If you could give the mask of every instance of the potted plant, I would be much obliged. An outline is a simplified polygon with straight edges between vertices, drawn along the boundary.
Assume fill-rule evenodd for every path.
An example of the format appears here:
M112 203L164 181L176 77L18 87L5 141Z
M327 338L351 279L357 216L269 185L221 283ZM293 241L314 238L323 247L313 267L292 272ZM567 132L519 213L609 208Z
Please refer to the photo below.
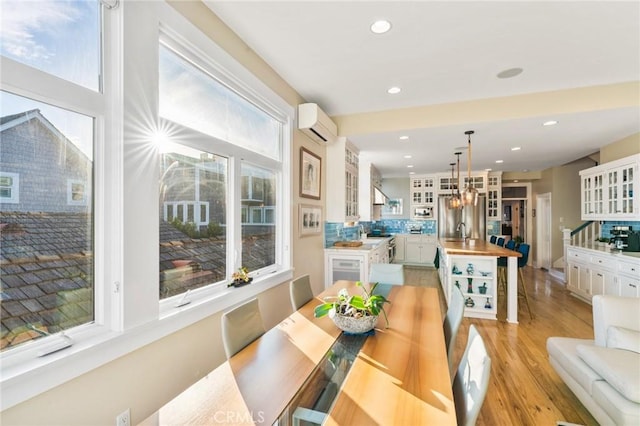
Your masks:
M314 311L314 316L317 318L328 315L341 330L351 333L362 333L367 332L374 328L380 312L384 315L387 328L389 325L389 321L383 307L384 303L390 303L383 295L373 293L378 283L373 284L373 285L368 293L362 283L359 281L355 284L363 289L363 296L349 294L347 289L341 289L337 296L326 297L324 303L317 306Z
M253 278L249 276L249 272L248 268L243 266L238 269L238 271L232 274L232 282L227 286L230 287L232 286L237 287L248 284L252 281Z

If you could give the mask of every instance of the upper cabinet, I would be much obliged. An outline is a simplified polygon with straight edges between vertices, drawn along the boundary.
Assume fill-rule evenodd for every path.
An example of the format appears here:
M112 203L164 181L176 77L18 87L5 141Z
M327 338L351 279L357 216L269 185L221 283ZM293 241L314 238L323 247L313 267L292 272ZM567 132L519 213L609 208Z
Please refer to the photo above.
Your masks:
M335 143L327 145L326 155L327 165L327 187L326 220L330 222L350 222L359 220L359 150L344 137L338 137Z
M582 220L618 220L625 219L640 220L640 210L639 199L634 189L640 187L640 177L638 171L640 160L640 153L581 171L581 214Z
M490 172L487 178L488 183L487 188L487 219L501 221L501 211L502 213L501 202L502 191L501 188L501 176L502 172Z
M375 199L374 194L374 187L381 189L382 185L382 178L380 173L370 161L361 158L359 166L359 204L358 202L360 221L366 221L379 220L381 215L381 206L374 206Z
M438 198L436 184L437 179L436 176L415 176L410 178L410 200L412 216L412 219L416 220L425 219L436 219L437 200Z

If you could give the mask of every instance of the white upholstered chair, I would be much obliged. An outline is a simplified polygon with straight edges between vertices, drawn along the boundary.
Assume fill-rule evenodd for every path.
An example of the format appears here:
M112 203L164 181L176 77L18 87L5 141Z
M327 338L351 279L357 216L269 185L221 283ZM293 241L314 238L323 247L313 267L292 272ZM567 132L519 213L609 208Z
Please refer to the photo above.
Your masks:
M370 266L369 283L374 283L398 285L404 285L404 276L403 265L399 264L375 263Z
M227 358L231 358L235 354L265 333L264 327L260 312L258 300L253 299L241 305L222 315L222 334L224 347Z
M486 395L488 387L491 365L491 361L482 338L477 331L474 325L470 325L469 334L467 345L457 370L453 385L453 392L458 425L463 426L470 426L475 425Z
M290 297L292 306L294 311L297 311L298 309L309 301L313 299L313 294L310 282L310 278L308 274L297 278L290 283Z
M443 325L449 365L449 369L452 381L455 375L454 360L455 343L458 331L464 314L465 300L461 291L458 287L454 286L448 306Z

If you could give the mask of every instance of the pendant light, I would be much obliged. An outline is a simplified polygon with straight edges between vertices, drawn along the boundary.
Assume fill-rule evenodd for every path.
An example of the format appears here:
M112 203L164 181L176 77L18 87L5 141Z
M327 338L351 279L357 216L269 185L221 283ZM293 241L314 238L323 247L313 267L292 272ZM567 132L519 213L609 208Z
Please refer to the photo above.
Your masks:
M450 209L454 209L458 207L455 202L456 200L456 195L454 191L454 167L456 163L452 162L451 164L450 162L451 170L451 178L450 182L451 190L451 195L448 204L448 208Z
M471 160L472 156L471 149L471 135L474 134L474 130L469 130L464 133L468 136L468 178L466 187L464 191L461 196L463 206L464 205L477 205L478 197L478 191L472 187L471 172Z
M457 179L455 185L454 185L453 174L452 170L452 179L451 183L452 193L452 197L449 202L449 207L452 209L462 208L462 204L460 196L459 186L460 174L460 158L461 152L456 152L455 154L457 157ZM455 194L454 192L454 188L455 186Z

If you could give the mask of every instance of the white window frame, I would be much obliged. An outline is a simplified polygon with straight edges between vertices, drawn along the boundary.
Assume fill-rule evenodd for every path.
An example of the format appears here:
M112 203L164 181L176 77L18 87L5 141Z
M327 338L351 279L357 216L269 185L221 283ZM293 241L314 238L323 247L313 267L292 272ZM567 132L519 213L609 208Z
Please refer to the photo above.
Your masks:
M165 2L127 2L126 7L115 7L104 14L105 29L104 42L104 95L89 90L6 58L0 58L0 83L3 90L95 117L94 185L93 191L95 234L95 322L71 329L66 333L76 342L73 346L44 357L36 356L47 337L0 354L1 410L7 409L173 333L262 293L291 279L291 209L281 207L276 218L279 245L273 271L257 271L252 285L236 289L212 285L189 293L192 303L177 309L168 299L159 304L158 279L158 157L148 156L141 141L164 123L152 114L157 103L158 34L162 31L215 60L225 76L225 84L232 84L261 99L266 107L283 114L284 125L280 172L277 176L278 206L289 206L291 202L291 147L295 108L287 103ZM233 174L235 187L228 202L240 210L240 181L240 157L259 166L263 159L247 151L236 151L232 158L237 159L227 173ZM240 247L241 221L235 221L226 227L235 226L235 246ZM234 264L235 253L227 251L227 264ZM125 43L123 33L135 39L135 43ZM209 147L202 151L218 151Z
M88 192L87 188L88 186L86 181L79 180L75 179L67 179L67 204L77 206L84 206L88 205ZM83 188L82 193L82 199L78 200L73 199L73 185L82 185Z
M9 188L11 193L11 197L4 197L0 196L0 203L16 204L20 202L19 191L19 174L17 173L4 172L0 172L0 177L7 177L11 179L13 183L9 186L2 186Z

